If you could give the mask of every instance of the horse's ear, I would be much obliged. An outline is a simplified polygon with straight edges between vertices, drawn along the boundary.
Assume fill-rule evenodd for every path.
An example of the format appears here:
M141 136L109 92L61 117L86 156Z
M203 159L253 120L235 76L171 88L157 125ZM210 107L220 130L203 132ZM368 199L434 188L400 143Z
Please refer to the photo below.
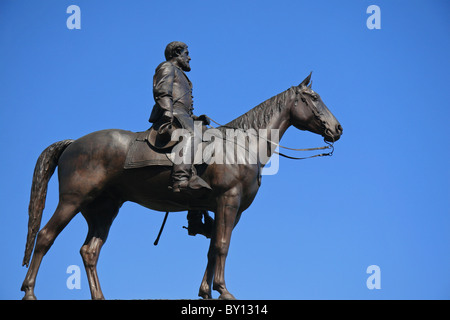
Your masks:
M311 73L301 82L303 83L300 83L299 87L306 87L309 83L311 78L312 72L311 70Z

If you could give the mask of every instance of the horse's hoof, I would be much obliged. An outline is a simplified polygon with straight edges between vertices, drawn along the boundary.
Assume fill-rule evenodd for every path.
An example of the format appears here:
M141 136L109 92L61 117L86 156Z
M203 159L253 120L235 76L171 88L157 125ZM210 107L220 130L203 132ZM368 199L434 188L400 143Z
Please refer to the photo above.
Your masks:
M236 300L236 299L231 293L227 292L222 294L221 294L218 299L221 300Z
M211 293L205 292L199 292L198 296L205 300L209 300L213 298L212 297Z
M21 299L24 300L37 300L36 296L33 294L27 294Z

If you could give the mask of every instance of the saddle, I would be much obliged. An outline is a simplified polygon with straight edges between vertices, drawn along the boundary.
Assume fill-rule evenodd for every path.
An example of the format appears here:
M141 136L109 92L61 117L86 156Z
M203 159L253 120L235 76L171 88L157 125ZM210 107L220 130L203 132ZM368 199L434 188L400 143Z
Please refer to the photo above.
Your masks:
M172 134L178 127L171 123L167 122L160 124L156 124L150 128L148 133L147 140L150 144L152 146L156 148L161 150L171 148L178 142L171 140Z

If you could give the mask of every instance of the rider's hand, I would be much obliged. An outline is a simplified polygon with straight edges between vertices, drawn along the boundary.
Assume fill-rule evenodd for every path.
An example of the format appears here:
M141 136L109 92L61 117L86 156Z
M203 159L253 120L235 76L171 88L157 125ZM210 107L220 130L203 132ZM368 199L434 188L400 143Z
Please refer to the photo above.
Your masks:
M210 121L208 117L207 116L203 114L204 115L201 115L195 118L197 119L194 120L201 121L202 121L204 125L210 125Z

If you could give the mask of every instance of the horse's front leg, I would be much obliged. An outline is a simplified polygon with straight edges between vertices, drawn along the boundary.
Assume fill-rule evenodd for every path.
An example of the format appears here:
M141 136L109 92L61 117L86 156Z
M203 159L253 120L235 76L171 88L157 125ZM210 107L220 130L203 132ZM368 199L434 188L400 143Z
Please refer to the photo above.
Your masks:
M214 231L211 239L207 257L208 260L206 270L200 287L198 296L202 297L204 299L212 299L212 291L211 293L212 286L212 282L214 275L215 264L215 260L216 254L215 256L214 242L215 236Z
M213 229L211 237L210 244L207 256L207 265L203 279L200 287L198 296L204 299L212 299L212 281L214 276L216 259L215 244L215 227L213 223ZM239 213L235 220L235 227L239 219L240 215Z
M238 213L240 204L240 193L236 190L231 190L220 196L217 202L217 207L215 215L215 233L212 240L213 252L215 256L215 267L213 285L213 289L220 293L219 299L236 299L226 288L224 275L226 258L228 253L232 230L233 230Z

